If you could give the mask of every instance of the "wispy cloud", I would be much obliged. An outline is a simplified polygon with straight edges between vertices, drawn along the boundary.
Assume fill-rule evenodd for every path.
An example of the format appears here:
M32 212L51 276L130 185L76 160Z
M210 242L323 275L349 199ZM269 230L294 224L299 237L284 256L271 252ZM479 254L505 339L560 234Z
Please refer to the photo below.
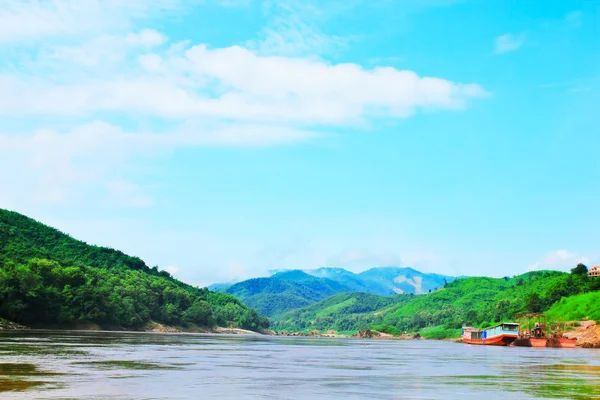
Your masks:
M561 249L547 254L540 260L528 266L529 271L550 269L551 270L558 270L567 271L575 267L579 263L587 264L591 260L586 256L585 256L567 251L568 250Z
M329 17L329 13L323 11L323 7L318 7L310 2L302 2L291 0L283 0L281 1L265 1L263 7L268 17L269 22L261 30L258 34L258 38L247 42L247 47L263 55L296 56L312 56L338 52L347 45L347 38L325 33L322 29L322 23Z
M152 205L152 200L142 186L121 178L133 160L153 160L157 157L166 155L179 148L199 146L259 146L278 145L305 140L314 136L314 132L298 129L264 125L240 125L234 126L223 124L219 126L185 125L176 130L165 133L143 132L128 132L117 126L97 121L64 132L46 129L41 129L32 133L0 134L0 183L12 189L2 197L4 205L17 204L21 198L34 203L68 204L78 200L93 200L84 196L103 197L97 188L105 188L104 199L112 203L128 206L145 207ZM18 161L20 167L17 174L9 167Z
M62 38L81 35L101 34L113 29L126 29L131 28L133 21L146 19L169 10L174 10L184 5L183 0L31 0L13 0L0 2L0 42L19 42L41 38L46 39L58 37ZM187 4L197 1L193 0Z
M27 121L26 126L36 125L36 121L61 121L54 126L40 123L35 128L17 132L0 132L0 171L0 182L10 182L12 202L19 197L28 197L37 201L63 203L73 200L76 193L91 193L81 189L91 182L104 189L106 198L133 206L152 205L144 186L127 178L123 172L132 161L186 147L199 146L262 146L283 145L309 140L332 129L380 119L402 119L424 110L462 110L471 102L489 94L476 83L450 81L442 77L422 76L413 71L384 67L368 68L352 63L335 64L310 56L344 44L343 40L329 36L320 30L321 9L299 2L271 2L272 15L255 48L236 46L213 48L206 44L187 41L173 42L161 31L137 26L148 18L194 3L181 0L86 0L20 0L0 4L0 21L0 45L11 46L44 42L40 49L0 63L0 118ZM5 171L16 156L26 160L18 178ZM228 1L226 6L246 6L245 1ZM22 185L17 182L26 180L36 184Z
M526 34L522 33L516 34L507 33L500 36L495 39L495 48L494 50L496 54L501 54L517 50L522 47L526 40Z
M587 92L593 90L597 85L600 80L598 77L587 77L585 78L579 78L547 83L540 85L540 88L547 89L558 89L570 92L571 93L576 93Z
M211 49L204 45L195 45L176 53L172 51L148 54L138 60L138 67L125 65L116 75L99 80L93 76L87 79L59 84L25 76L0 76L0 113L13 116L40 115L79 116L97 112L130 113L134 112L171 119L180 119L204 116L269 123L280 122L308 125L322 124L337 125L355 122L359 118L377 117L404 118L411 116L420 109L462 109L470 99L487 96L486 91L478 85L458 83L435 77L422 77L415 73L387 67L367 70L356 64L330 65L322 61L257 55L241 47ZM91 65L98 59L96 47L87 55L84 47L71 50L61 48L62 54L77 54L76 61ZM70 72L74 65L66 65L64 69Z
M578 10L567 13L564 18L564 19L568 26L572 28L577 28L583 25L583 20L582 22L583 13Z

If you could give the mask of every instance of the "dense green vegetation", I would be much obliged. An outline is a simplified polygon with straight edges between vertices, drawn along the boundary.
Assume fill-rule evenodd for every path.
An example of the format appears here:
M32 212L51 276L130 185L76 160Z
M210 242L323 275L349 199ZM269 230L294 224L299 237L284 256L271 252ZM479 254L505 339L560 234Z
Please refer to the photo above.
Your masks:
M335 281L347 287L349 292L354 292L369 293L384 296L391 296L399 293L416 294L427 293L442 287L445 283L456 279L455 277L429 273L424 273L408 267L398 267L388 266L372 268L357 274L342 268L332 268L328 267L307 271L310 275Z
M537 271L513 277L497 278L475 277L460 279L446 284L440 289L430 294L414 296L402 295L387 297L350 293L334 296L311 306L289 312L276 319L273 323L274 329L287 331L318 330L356 331L367 328L380 331L421 332L422 336L439 338L457 334L464 325L484 327L497 322L512 320L515 314L529 312L544 312L548 310L553 319L598 318L591 308L584 307L587 301L593 300L598 293L587 293L600 289L600 279L589 279L586 275L587 267L575 267L570 274L556 271ZM569 314L566 310L578 310Z
M414 293L429 292L440 287L456 278L435 274L425 274L410 268L384 267L378 267L356 274L341 268L323 268L305 271L297 270L289 270L281 271L268 278L259 278L251 279L232 285L213 285L213 287L223 287L219 290L234 295L253 308L270 317L278 317L286 312L313 304L332 295L347 292L355 292L368 293L389 296L398 293Z
M550 318L557 321L595 320L600 322L600 292L591 292L564 298L563 298L554 304L545 314ZM594 278L597 279L600 281L600 278Z
M307 307L289 312L272 321L272 329L283 331L297 331L316 330L320 331L333 330L340 332L346 332L355 331L383 323L383 314L395 309L410 300L414 295L398 295L386 297L363 293L342 293L330 297L320 302ZM373 330L381 330L373 328Z
M229 325L250 329L260 329L268 326L268 320L243 304L233 296L192 287L171 277L167 272L148 267L141 259L129 256L116 250L89 245L17 213L0 209L0 317L27 325L72 324L79 321L94 322L106 327L138 328L151 321L175 325L196 325L200 326Z
M380 285L387 293L383 293L369 292L375 294L392 295L397 293L416 294L420 294L429 293L440 288L446 283L453 281L455 277L448 276L430 273L423 273L412 268L406 267L379 267L372 268L357 275L360 279L373 285Z
M458 337L461 335L461 329L457 328L447 328L443 326L434 326L432 327L428 327L424 328L419 331L420 336L426 339L442 339Z

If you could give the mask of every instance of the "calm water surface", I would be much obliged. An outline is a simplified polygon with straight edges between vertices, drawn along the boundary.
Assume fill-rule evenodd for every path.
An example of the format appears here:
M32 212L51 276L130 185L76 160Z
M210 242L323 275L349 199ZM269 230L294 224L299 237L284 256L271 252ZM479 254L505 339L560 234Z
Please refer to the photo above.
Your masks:
M214 335L43 331L0 332L0 399L194 399L212 397L277 399L332 398L349 399L368 398L391 399L524 399L546 398L575 399L600 398L600 352L596 350L572 349L541 349L485 347L433 341L410 341Z

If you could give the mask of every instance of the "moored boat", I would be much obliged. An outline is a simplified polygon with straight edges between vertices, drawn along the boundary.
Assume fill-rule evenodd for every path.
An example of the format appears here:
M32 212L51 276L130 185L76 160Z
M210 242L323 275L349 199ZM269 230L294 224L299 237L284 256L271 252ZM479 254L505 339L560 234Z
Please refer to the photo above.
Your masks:
M559 339L560 345L560 347L565 348L574 348L576 347L577 339L574 339L563 337Z
M539 314L521 314L516 316L519 318L519 337L511 344L512 346L542 348L548 347L555 348L574 348L578 340L567 338L560 332L565 330L558 329L558 325L554 330L554 333L549 335L547 330L546 317ZM533 329L530 329L533 323Z
M462 338L464 343L478 345L483 345L506 346L512 343L518 337L519 329L519 324L515 323L501 323L503 324L496 325L483 330L470 327L464 327L462 331Z
M532 337L525 336L521 337L518 337L513 343L514 346L525 347L536 347L534 348L548 347L548 339L546 338L538 338Z

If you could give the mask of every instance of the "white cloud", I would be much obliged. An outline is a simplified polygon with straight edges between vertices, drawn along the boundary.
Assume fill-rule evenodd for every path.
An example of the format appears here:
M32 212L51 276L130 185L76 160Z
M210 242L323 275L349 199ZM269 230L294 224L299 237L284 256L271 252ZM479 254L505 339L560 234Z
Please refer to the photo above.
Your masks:
M127 175L127 166L185 146L264 146L294 143L328 133L334 128L365 123L378 118L407 118L421 110L442 109L457 110L466 107L470 100L486 96L487 92L477 84L454 82L438 77L423 77L412 71L390 68L366 68L354 63L334 64L308 57L298 57L333 44L313 22L320 14L316 8L278 3L274 18L258 51L238 46L215 48L186 41L174 43L157 30L134 28L138 21L192 3L178 0L17 0L0 3L0 45L29 44L36 46L44 39L43 45L35 57L29 54L0 63L0 117L25 122L23 126L38 126L18 132L0 132L0 183L12 189L0 195L0 203L14 204L24 197L33 202L68 203L94 194L115 203L132 206L148 206L152 204L146 188ZM246 1L228 1L227 6L244 6ZM8 172L15 162L22 166L16 174ZM159 121L160 131L146 128ZM299 51L283 51L288 44ZM287 52L288 56L266 55ZM37 121L53 121L53 126ZM125 120L128 128L119 125Z
M335 267L344 267L352 269L360 269L383 266L401 266L405 264L400 255L392 253L376 253L366 250L345 250L337 254L328 258L326 264Z
M32 202L66 204L78 198L77 193L91 193L121 205L132 206L151 206L152 200L139 185L113 176L125 173L132 160L168 154L177 148L199 146L265 146L295 142L306 140L316 135L313 131L265 125L239 125L217 124L212 126L190 123L167 133L141 132L134 133L125 131L119 127L97 120L65 132L45 129L38 130L33 133L0 134L0 183L12 189L0 199L3 205L13 204L20 199L28 199ZM19 164L19 168L16 172L12 166ZM93 182L94 189L90 191L89 185Z
M575 267L579 263L587 264L591 261L588 257L567 251L567 250L562 249L546 254L540 261L528 266L528 271L541 270L558 270L567 271Z
M403 118L411 116L420 109L462 109L469 99L488 95L478 84L462 84L435 77L421 77L414 72L386 67L369 70L352 63L334 65L315 60L269 56L259 56L246 49L237 46L212 50L204 45L196 45L174 55L172 49L162 54L148 54L140 57L141 67L125 76L121 73L99 80L92 77L76 82L54 83L31 77L6 75L0 77L0 113L12 116L41 115L62 115L81 116L97 112L138 113L172 119L203 117L223 118L268 123L283 122L307 125L346 125L370 117ZM78 60L91 64L101 59L104 50L97 53L97 46L88 54L81 53L85 47L74 50Z
M526 34L524 33L514 34L508 33L495 38L495 53L500 54L509 52L514 51L520 48L525 43L526 39Z
M40 38L47 39L57 37L63 38L71 36L98 34L114 29L122 30L130 27L133 20L144 19L161 12L183 6L185 2L178 0L12 0L0 2L0 42L18 42Z
M341 37L324 33L320 26L325 14L330 14L322 11L325 6L321 3L319 7L305 1L301 2L285 0L275 1L264 1L264 7L266 14L270 16L269 23L259 31L258 39L247 42L247 46L262 55L297 56L311 56L340 51L339 50L347 46L347 40Z
M167 38L163 35L155 30L146 29L136 33L130 33L123 35L103 35L95 37L77 46L69 46L63 45L54 47L45 61L56 68L65 68L64 62L77 64L71 67L81 66L90 68L101 66L104 70L111 66L118 66L132 53L147 51L166 42ZM60 61L64 64L55 64Z

